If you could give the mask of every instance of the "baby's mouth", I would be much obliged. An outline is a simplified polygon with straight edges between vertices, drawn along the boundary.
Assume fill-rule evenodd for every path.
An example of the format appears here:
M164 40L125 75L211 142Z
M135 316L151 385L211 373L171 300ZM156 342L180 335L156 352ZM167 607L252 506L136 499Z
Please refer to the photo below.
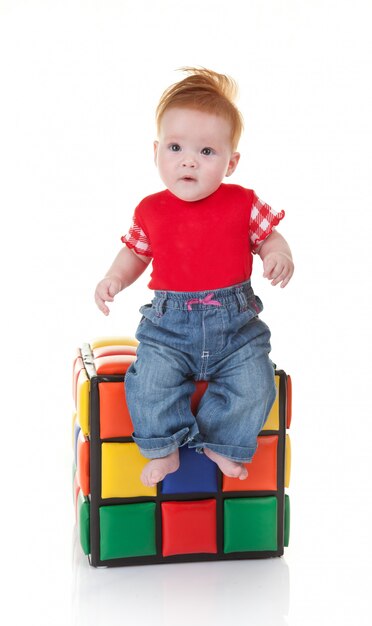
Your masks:
M186 182L195 182L196 179L190 176L185 176L180 179Z

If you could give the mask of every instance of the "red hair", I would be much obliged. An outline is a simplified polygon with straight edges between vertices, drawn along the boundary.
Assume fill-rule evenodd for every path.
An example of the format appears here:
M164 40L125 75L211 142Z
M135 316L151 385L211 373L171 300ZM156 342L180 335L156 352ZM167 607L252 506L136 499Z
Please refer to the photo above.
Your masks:
M203 68L184 67L180 69L187 73L187 77L166 89L162 95L156 110L156 118L157 128L159 133L162 118L166 110L173 108L190 108L220 116L224 118L231 124L231 141L233 150L236 150L243 128L243 117L234 103L237 93L237 85L231 77Z

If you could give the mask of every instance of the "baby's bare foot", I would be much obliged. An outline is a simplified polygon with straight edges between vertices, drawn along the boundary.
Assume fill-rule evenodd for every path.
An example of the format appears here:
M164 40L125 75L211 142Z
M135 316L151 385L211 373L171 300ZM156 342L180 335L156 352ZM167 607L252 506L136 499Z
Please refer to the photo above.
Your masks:
M144 485L148 487L152 487L162 480L168 474L176 471L179 467L179 454L178 449L176 451L165 457L151 460L144 468L141 474L141 480Z
M238 478L241 480L245 480L248 476L248 472L247 469L243 463L235 462L207 448L204 448L204 453L213 461L217 464L223 474L229 477Z

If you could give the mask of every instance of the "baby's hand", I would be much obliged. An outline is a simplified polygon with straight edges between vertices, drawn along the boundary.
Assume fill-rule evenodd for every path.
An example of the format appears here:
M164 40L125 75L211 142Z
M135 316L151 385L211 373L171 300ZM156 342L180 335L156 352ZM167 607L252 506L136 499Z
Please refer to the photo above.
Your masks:
M281 282L281 288L283 288L287 285L293 274L294 270L294 265L291 257L284 253L278 252L271 252L264 258L263 262L264 272L263 276L271 281L271 285L275 286Z
M99 309L107 316L110 312L108 307L105 304L106 301L113 302L114 296L122 290L122 286L121 282L119 278L115 276L109 276L100 281L97 286L95 292L95 301Z

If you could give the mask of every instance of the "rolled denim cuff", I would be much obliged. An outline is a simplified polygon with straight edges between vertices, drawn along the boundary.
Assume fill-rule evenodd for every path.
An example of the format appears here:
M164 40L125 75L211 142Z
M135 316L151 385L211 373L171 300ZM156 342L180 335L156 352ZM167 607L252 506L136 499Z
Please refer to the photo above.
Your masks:
M189 437L190 429L186 427L167 437L145 438L137 437L133 432L132 437L134 441L138 446L143 456L150 459L161 458L167 456L176 450L182 445L188 441Z
M197 453L202 453L204 448L207 448L235 462L244 463L250 463L257 449L257 445L254 447L243 447L239 446L227 445L215 444L207 442L199 443L201 442L189 443L189 447L195 448Z

